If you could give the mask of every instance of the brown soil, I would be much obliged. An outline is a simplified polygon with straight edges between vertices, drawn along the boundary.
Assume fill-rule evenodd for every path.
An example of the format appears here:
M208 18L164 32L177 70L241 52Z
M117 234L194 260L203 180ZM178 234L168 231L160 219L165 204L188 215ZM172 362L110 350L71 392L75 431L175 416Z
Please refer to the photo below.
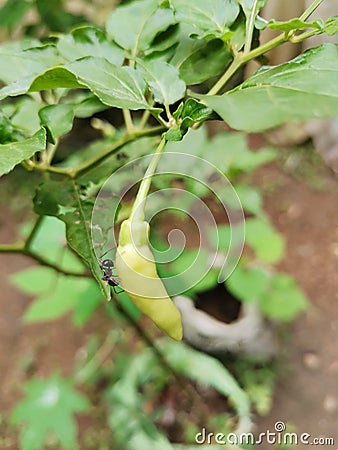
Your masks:
M322 173L323 186L320 191L311 186L311 180L283 171L275 164L261 170L253 179L266 190L266 208L276 226L287 238L287 256L279 267L294 276L311 300L313 306L289 328L281 356L280 380L277 387L272 411L264 418L256 417L257 431L274 430L274 422L281 421L294 425L299 433L306 432L315 437L323 436L335 438L335 445L320 447L338 449L338 290L337 268L338 250L337 183L329 172ZM31 264L24 256L0 254L0 269L1 292L0 301L0 362L1 412L5 417L22 394L23 383L31 374L45 376L60 367L63 375L68 376L72 373L75 356L79 348L85 344L87 334L99 330L102 334L111 327L111 321L101 310L84 330L76 330L67 318L47 324L24 326L20 319L29 301L10 284L7 276ZM17 216L5 216L0 223L0 242L9 243L15 241L15 230L12 223L18 223ZM18 448L10 432L6 437L6 430L2 430L1 448L13 450ZM84 418L81 427L95 426L100 434L105 423L89 421L90 426ZM263 449L273 448L269 443L257 447ZM299 444L296 448L301 450L309 447ZM30 360L34 361L32 365L26 363Z

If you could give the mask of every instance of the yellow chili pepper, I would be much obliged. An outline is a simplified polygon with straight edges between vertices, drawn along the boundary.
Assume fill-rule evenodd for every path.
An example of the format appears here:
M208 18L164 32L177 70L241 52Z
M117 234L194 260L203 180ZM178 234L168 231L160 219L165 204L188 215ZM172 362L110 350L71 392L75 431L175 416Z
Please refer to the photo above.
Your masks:
M149 225L147 221L133 221L131 218L124 221L121 225L119 237L119 243L116 256L116 266L121 284L123 288L138 308L154 322L158 327L172 338L178 341L182 340L182 324L181 315L178 309L168 295L164 285L157 273L153 255L148 245Z

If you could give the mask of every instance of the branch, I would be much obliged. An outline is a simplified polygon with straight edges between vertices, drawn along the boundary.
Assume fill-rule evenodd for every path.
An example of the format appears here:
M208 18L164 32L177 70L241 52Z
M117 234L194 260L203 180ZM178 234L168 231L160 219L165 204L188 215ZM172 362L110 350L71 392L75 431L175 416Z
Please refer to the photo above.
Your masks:
M154 136L159 135L165 131L166 131L166 127L161 125L162 126L158 126L141 130L136 130L129 134L125 133L120 139L116 140L108 150L106 150L97 156L95 158L76 168L60 168L52 166L46 166L34 165L30 168L43 172L47 172L54 173L60 175L65 176L71 179L75 179L77 178L98 165L111 155L115 153L121 149L124 145L137 139L141 137Z
M0 245L0 253L12 253L21 254L30 258L39 263L40 265L51 268L57 272L66 276L81 277L92 278L91 273L87 271L82 273L62 269L61 267L45 259L38 254L34 252L27 248L25 242L20 242L13 244L4 244Z

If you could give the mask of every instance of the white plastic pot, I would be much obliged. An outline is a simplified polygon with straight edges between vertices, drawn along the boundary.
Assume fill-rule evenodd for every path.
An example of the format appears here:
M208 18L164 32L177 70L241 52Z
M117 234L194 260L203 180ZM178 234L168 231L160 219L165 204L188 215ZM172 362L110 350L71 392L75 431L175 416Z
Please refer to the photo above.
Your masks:
M181 312L183 323L183 334L184 340L196 348L208 353L215 354L224 354L229 352L243 356L264 359L270 359L275 356L277 349L277 342L274 327L264 318L263 318L258 307L255 303L243 304L238 319L230 323L223 322L213 317L204 311L196 308L194 303L190 298L183 296L177 296L173 300Z

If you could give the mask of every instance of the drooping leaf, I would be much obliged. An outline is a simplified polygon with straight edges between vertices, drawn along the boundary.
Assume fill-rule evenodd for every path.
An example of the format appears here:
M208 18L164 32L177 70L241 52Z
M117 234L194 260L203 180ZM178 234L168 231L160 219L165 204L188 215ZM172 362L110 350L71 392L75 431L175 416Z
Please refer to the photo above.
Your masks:
M338 86L336 82L338 71L338 46L333 44L324 44L316 48L311 49L291 61L276 67L263 67L237 88L220 96L199 96L212 108L233 128L248 131L262 131L286 122L314 118L324 118L337 116L338 106Z
M26 140L8 143L9 144L0 145L0 176L9 172L17 165L33 156L36 152L44 150L46 145L46 131L42 128L30 138L26 139Z
M69 104L58 104L54 105L50 105L46 106L39 111L39 116L41 121L41 125L47 127L49 140L50 142L54 143L56 138L60 136L64 135L70 131L73 127L73 123L74 113L73 106Z
M66 225L66 235L68 243L73 250L84 259L91 269L95 278L99 284L103 295L108 299L110 298L109 288L101 282L102 273L99 267L93 248L90 225L91 216L93 205L93 201L82 197L80 188L74 181L70 180L64 181L47 181L38 187L34 200L34 209L37 214L44 215L54 216L63 221Z
M25 384L25 398L15 407L11 417L11 423L25 425L20 434L21 450L34 450L38 448L42 448L46 441L48 433L52 432L59 442L66 448L75 448L76 444L76 425L74 413L86 411L89 407L89 402L85 397L74 389L71 381L63 378L57 374L53 374L50 378L44 379L36 379L29 381Z
M246 221L246 241L249 246L253 248L257 256L257 258L264 262L273 264L279 262L284 255L285 245L283 238L266 219L251 218Z
M112 13L107 22L106 28L109 36L119 45L130 52L131 57L134 58L141 52L147 50L154 39L159 33L165 30L176 22L172 10L168 8L158 6L158 0L142 0L136 1L129 4L120 6Z
M60 54L68 61L74 61L83 57L91 56L104 58L113 64L118 65L122 64L124 57L123 51L115 44L107 39L104 32L101 30L92 26L83 26L72 30L71 34L64 35L60 37L57 43L57 48Z
M163 61L152 61L146 62L138 61L138 65L149 88L153 95L156 102L167 105L171 105L185 96L186 84L179 77L179 73L175 67Z
M235 22L240 10L237 0L196 0L192 2L188 0L172 0L171 2L174 8L177 19L194 27L195 31L194 34L201 38L223 38L225 34L229 32L229 27Z

